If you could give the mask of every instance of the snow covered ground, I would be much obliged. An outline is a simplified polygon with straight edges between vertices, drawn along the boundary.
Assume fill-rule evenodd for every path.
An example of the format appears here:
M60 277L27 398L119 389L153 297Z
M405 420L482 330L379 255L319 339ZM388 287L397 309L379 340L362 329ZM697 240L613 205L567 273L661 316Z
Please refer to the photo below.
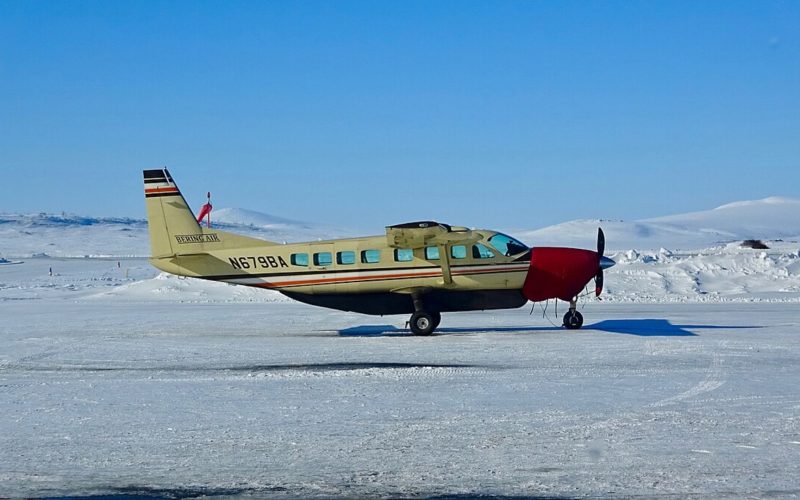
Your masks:
M580 332L563 331L553 306L505 311L445 314L440 333L430 338L411 337L404 328L406 317L381 318L319 309L290 301L277 293L160 274L141 257L149 253L144 222L127 219L4 215L0 217L0 497L94 495L331 497L448 495L753 497L800 496L800 314L800 244L788 234L800 234L793 200L770 199L672 218L670 227L686 237L664 246L657 237L627 240L646 227L655 236L666 221L604 224L615 266L607 271L604 301L581 301L587 325ZM231 211L228 229L278 241L328 237L320 227L242 211ZM579 221L527 236L528 243L593 247L597 221ZM736 238L764 238L769 250L742 248ZM764 218L736 226L745 209ZM586 241L567 241L579 231L587 233ZM631 246L610 244L615 233Z
M794 305L759 303L719 304L589 304L583 310L588 327L575 333L556 328L527 310L445 315L441 333L430 338L411 337L402 329L405 318L377 318L318 309L295 303L185 303L163 300L132 300L86 295L0 302L0 408L0 496L127 495L240 495L290 497L445 495L450 494L603 496L657 495L730 497L795 496L800 494L800 348L797 338L800 320Z
M746 496L800 495L800 343L796 342L800 324L796 303L751 302L670 304L661 299L654 304L587 301L582 307L588 326L576 333L561 329L551 303L544 318L541 308L445 315L441 333L431 338L410 337L404 329L405 316L381 318L331 311L292 302L275 293L158 274L141 259L33 259L0 268L0 484L0 496L127 495L239 495L293 497L432 495L457 494L603 496L659 495ZM708 256L658 256L699 268L720 257L715 251ZM745 260L769 270L781 260L750 250ZM631 255L614 270L650 265L647 254ZM614 300L626 301L623 272L606 280L619 291Z

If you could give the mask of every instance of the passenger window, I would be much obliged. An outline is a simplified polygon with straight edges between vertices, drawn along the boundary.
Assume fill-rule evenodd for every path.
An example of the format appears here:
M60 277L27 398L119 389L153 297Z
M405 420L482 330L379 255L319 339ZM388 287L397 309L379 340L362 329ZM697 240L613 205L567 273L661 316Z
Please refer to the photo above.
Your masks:
M466 246L462 245L456 245L451 247L451 256L455 259L465 259L467 255Z
M308 267L308 253L297 253L295 254L291 254L290 261L292 265L299 266Z
M436 260L440 259L439 248L437 247L426 247L425 250L425 258L428 260Z
M413 260L413 249L394 249L394 255L395 261L400 262L409 262Z
M380 262L380 250L365 250L361 252L361 262L371 264Z
M482 259L493 258L494 255L488 248L483 245L478 243L478 244L473 245L472 250L473 258L478 259Z
M332 264L332 256L331 252L321 252L314 254L314 264L317 266L328 266Z
M337 253L337 264L346 265L350 265L355 263L355 251L342 251Z

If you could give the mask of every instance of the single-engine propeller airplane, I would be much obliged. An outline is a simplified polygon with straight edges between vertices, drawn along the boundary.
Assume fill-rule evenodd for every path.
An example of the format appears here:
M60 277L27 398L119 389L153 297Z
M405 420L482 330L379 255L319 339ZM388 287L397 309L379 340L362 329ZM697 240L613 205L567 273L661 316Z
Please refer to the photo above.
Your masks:
M429 335L437 328L444 312L517 308L531 301L560 299L570 303L562 324L569 329L579 329L584 317L576 310L578 296L591 280L595 280L595 295L599 296L603 287L603 271L615 263L604 255L604 234L598 229L597 251L569 248L541 247L530 248L510 236L491 230L474 230L431 221L413 222L386 227L386 235L286 244L282 244L235 234L201 226L168 171L164 169L144 170L144 185L152 256L149 261L158 269L177 275L276 290L296 300L318 306L375 315L411 314L410 329L414 335ZM210 203L202 208L205 215L210 210Z

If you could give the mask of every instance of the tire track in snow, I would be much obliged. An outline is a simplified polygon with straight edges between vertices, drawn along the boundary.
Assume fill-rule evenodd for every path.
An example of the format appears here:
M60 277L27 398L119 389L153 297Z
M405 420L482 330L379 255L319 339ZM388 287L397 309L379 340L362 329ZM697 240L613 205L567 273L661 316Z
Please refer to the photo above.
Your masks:
M177 377L199 380L197 373L209 374L204 379L218 379L223 378L246 379L294 378L382 377L396 379L404 378L419 379L436 379L452 377L458 374L482 375L504 368L479 365L465 364L409 363L385 362L338 362L333 363L257 365L215 366L115 366L59 365L45 366L25 363L4 365L2 369L7 371L53 373L73 372L78 373L98 373L118 372L147 374L151 381L156 374L160 380L167 374L169 379Z
M694 386L687 390L673 396L662 399L649 405L651 407L661 407L693 398L702 394L716 390L726 382L724 375L723 364L723 359L719 351L727 346L727 341L723 341L718 344L718 348L713 351L711 363L707 369L705 378Z
M651 408L659 408L683 401L714 390L725 384L723 365L723 359L719 352L723 348L727 346L727 340L717 343L717 348L713 350L711 362L706 370L704 379L689 389L677 394L643 406L641 410ZM584 427L585 438L590 444L587 450L593 460L601 454L602 443L609 441L608 437L602 438L601 435L613 434L618 428L628 425L640 416L639 410L634 412L604 419L590 424Z

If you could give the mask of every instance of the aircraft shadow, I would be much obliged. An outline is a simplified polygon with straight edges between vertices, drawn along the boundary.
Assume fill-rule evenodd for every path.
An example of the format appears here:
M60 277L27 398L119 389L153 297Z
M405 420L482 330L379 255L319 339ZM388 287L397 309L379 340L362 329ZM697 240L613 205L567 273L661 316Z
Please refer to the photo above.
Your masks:
M411 334L409 329L398 328L393 325L362 325L339 330L337 332L339 336L366 337L381 337L404 336L410 336ZM562 330L562 327L494 327L472 328L458 327L444 328L440 328L435 331L432 336L450 335L457 334L490 333L497 332L533 332L556 331Z
M692 330L725 330L762 328L761 326L723 325L713 325L691 324L684 325L674 324L665 319L626 319L622 320L605 320L590 325L584 326L584 329L596 330L605 332L649 337L656 336L699 336Z
M710 330L721 329L725 330L762 328L758 326L704 325L684 325L674 324L665 319L625 319L621 320L606 320L584 326L581 331L588 330L647 337L669 336L682 337L699 336L692 330ZM487 327L477 328L455 327L437 329L432 336L482 333L523 332L571 332L559 326L549 326L533 327ZM340 337L377 337L410 336L410 330L398 328L393 325L361 325L336 331Z

